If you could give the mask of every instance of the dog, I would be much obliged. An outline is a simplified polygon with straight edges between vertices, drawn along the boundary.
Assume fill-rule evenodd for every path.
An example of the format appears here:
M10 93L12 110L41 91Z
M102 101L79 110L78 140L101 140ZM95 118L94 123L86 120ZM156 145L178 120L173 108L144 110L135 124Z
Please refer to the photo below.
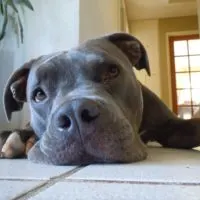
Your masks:
M156 141L165 147L189 149L200 145L200 119L192 119L186 120L178 118L153 92L138 81L134 73L133 66L138 70L145 69L150 76L150 68L147 53L142 43L138 39L131 35L126 33L115 33L88 40L76 47L67 51L57 52L47 55L41 56L26 63L12 74L6 84L4 92L4 105L5 111L8 121L11 121L12 112L21 111L24 103L27 102L30 109L30 123L24 130L2 131L0 135L1 158L12 158L25 156L33 162L57 165L82 165L94 163L129 163L144 160L147 156L147 150L146 143L150 141Z

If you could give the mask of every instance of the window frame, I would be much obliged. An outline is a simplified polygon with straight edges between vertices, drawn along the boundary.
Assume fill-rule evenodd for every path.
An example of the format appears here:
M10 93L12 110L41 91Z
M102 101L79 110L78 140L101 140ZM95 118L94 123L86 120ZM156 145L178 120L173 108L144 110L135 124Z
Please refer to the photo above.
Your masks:
M169 51L170 64L171 76L171 82L172 100L172 108L174 113L178 114L178 110L177 93L176 76L175 61L175 57L176 57L174 53L174 42L177 41L185 40L200 39L199 34L192 34L188 35L182 35L170 36L168 37ZM193 110L193 104L189 105L181 106L184 107L192 107L192 112ZM191 76L191 72L190 70L187 72L180 72L183 73L189 73ZM196 72L200 72L200 69L199 71ZM190 55L189 53L188 57ZM192 89L190 88L189 88L190 90Z

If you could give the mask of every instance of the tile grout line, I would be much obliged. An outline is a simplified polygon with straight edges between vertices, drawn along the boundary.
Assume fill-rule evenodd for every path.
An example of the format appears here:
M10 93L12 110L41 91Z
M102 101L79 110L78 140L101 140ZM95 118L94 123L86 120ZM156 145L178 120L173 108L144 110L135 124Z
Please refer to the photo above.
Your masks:
M0 181L27 181L31 182L38 181L48 181L48 178L42 178L44 179L40 178L42 179L36 178L37 179L27 178L0 178Z
M106 183L110 184L114 183L119 184L138 184L143 185L141 184L156 185L175 185L192 186L200 186L200 182L170 182L154 181L133 181L129 180L131 181L126 180L122 181L124 180L106 180L90 179L78 179L68 178L63 182L77 182L82 183L80 182L85 183Z
M39 193L43 191L57 183L61 181L70 176L79 171L86 166L79 166L67 172L63 173L62 174L51 178L42 184L40 184L40 185L33 188L21 194L16 197L15 197L11 200L26 200L32 197L33 197ZM27 178L26 181L28 181Z

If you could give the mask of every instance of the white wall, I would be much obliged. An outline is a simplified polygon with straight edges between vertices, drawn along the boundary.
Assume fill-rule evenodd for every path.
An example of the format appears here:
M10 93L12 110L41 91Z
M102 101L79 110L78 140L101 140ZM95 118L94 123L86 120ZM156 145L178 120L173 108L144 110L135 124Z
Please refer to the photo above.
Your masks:
M6 35L4 39L0 41L0 59L1 63L0 70L0 116L0 130L19 127L21 120L20 113L19 115L15 114L13 115L13 119L11 123L8 123L5 116L3 106L3 89L6 83L8 78L13 71L13 67L16 65L20 64L19 61L21 58L21 51L19 51L17 44L16 36L13 32L12 25L8 24Z
M6 80L13 70L21 66L25 62L35 57L57 51L61 50L65 50L75 46L86 39L109 33L110 32L119 31L120 27L120 20L119 16L120 8L119 0L57 0L56 3L51 0L34 0L32 3L35 11L26 10L24 18L24 33L25 37L24 44L17 48L15 41L13 36L8 36L8 40L5 40L8 50L4 47L3 54L0 49L0 60L4 59L5 67L0 69L0 74L6 73L4 77L1 77L1 85L5 84ZM20 126L24 126L29 120L29 113L27 105L25 105L22 114L16 112L16 117L13 119L11 124L7 124L3 113L3 109L0 109L1 130L8 127L17 128ZM12 41L9 39L12 38ZM2 90L0 94L1 96Z
M131 33L135 36L142 42L146 49L148 54L150 64L151 72L151 76L150 78L144 70L140 71L136 71L136 74L139 80L158 95L159 96L161 95L160 80L160 76L159 55L159 33L158 20L135 20L130 22L130 25Z
M26 12L25 21L25 43L24 47L25 51L24 59L26 60L39 55L43 54L47 54L52 52L61 50L65 50L74 46L78 44L78 40L79 36L78 32L79 30L79 0L56 0L56 4L53 0L36 0L32 1L35 12Z
M31 11L25 13L25 40L24 44L21 48L23 52L23 58L21 59L22 63L23 63L31 59L31 58L57 51L64 50L68 49L78 44L79 36L79 0L57 0L55 4L52 0L33 0L32 3L34 8L34 12L29 12ZM29 113L27 105L25 105L21 123L23 127L29 120Z

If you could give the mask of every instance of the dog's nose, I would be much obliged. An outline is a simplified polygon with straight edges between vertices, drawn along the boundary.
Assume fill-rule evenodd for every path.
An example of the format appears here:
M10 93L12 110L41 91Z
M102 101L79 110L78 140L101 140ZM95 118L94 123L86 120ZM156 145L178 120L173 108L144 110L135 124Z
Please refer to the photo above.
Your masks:
M66 102L66 104L64 104L57 110L53 120L54 120L55 125L58 130L64 130L72 128L77 125L79 126L85 124L89 124L96 120L99 117L100 113L98 105L95 101L85 99L87 100L74 100L70 102Z

